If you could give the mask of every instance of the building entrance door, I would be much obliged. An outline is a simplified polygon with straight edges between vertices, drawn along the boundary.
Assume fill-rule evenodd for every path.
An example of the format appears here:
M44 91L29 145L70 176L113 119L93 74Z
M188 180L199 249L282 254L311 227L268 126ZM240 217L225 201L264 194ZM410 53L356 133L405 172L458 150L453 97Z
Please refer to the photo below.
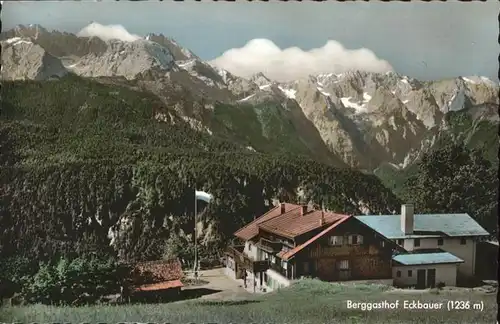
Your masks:
M427 269L427 283L426 287L429 288L434 288L436 285L436 270L434 269Z
M417 284L416 288L419 289L424 289L426 285L425 286L426 280L426 270L424 269L420 269L418 270L417 271Z

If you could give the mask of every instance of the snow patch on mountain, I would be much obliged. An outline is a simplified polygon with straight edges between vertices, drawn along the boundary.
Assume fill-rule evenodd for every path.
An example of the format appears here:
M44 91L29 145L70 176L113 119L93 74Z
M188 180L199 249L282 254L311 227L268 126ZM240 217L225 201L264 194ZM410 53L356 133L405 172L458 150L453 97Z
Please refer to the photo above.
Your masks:
M189 60L185 61L176 61L177 66L183 69L186 69L193 66L195 64L195 60Z
M250 95L240 100L238 100L238 102L242 102L246 101L255 96L255 94L251 94L253 95Z
M317 87L317 90L322 94L325 96L329 97L330 95L330 93L325 92L322 87Z
M297 91L293 89L289 89L278 86L278 87L283 93L287 98L292 99L296 99L296 93Z
M366 112L367 108L364 104L360 104L355 102L351 102L352 97L342 97L340 99L343 105L347 108L354 108L357 113Z
M34 44L31 41L23 39L19 37L15 37L5 40L5 43L9 45L13 46L21 44Z
M395 123L395 117L393 116L391 116L388 121L389 125L391 125L394 130L397 130L397 127Z
M491 86L498 86L498 83L496 83L490 79L486 77L482 76L470 76L468 77L461 77L461 79L462 79L468 83L473 84L479 84L484 83Z

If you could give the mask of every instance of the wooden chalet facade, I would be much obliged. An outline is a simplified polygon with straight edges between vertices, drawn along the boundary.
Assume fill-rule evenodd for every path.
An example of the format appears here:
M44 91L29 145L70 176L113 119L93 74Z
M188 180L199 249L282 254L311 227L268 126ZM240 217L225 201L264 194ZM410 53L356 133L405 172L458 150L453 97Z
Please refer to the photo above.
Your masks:
M245 245L228 247L225 272L236 279L250 279L249 285L255 289L271 290L289 285L290 281L303 277L312 277L327 281L366 280L392 280L391 260L394 250L400 249L397 245L379 234L353 217L309 208L305 206L282 203L236 232L236 235Z

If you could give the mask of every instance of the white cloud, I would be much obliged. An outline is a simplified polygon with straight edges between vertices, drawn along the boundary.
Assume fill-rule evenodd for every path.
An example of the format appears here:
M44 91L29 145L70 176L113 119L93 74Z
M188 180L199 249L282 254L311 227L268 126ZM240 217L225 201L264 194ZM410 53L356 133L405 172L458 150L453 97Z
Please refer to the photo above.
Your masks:
M209 63L215 66L221 68L241 77L248 77L258 72L264 73L267 77L279 81L288 81L306 77L310 75L324 73L340 73L352 70L359 70L371 72L382 72L392 71L391 65L386 61L378 58L371 50L364 48L352 50L344 48L338 41L329 40L323 47L304 51L296 46L282 50L269 39L255 39L250 41L244 47L230 49Z
M89 37L94 36L100 38L105 41L113 39L117 39L122 41L131 42L141 38L140 36L129 33L123 26L119 25L103 25L94 22L85 27L79 32L78 31L77 36L84 37Z

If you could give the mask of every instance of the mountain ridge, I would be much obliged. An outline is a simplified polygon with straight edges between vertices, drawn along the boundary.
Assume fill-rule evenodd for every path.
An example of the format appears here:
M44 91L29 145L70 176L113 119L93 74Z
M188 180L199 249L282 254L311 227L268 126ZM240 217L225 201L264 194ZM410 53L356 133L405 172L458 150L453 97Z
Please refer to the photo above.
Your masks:
M420 81L394 72L378 73L351 71L340 73L324 73L289 82L277 82L268 78L261 72L247 79L236 76L223 69L212 66L164 35L150 34L131 42L115 40L103 41L95 37L79 37L71 33L50 32L40 26L23 26L0 34L3 43L13 37L29 37L50 54L60 59L68 70L85 77L126 77L139 87L155 94L190 121L193 126L206 132L222 134L257 150L262 150L266 140L283 147L293 152L321 156L323 161L341 160L344 165L374 172L381 164L389 164L404 168L412 164L441 137L450 135L450 131L457 129L447 117L453 113L464 114L471 117L471 122L481 121L488 124L486 128L498 122L498 114L491 113L498 104L498 84L484 77L462 77L433 81ZM452 139L472 138L478 129L465 129L471 135L451 134ZM242 117L249 118L243 122L249 127L234 128ZM148 48L157 48L163 55L163 60ZM244 134L240 129L253 129L253 134ZM273 135L282 132L288 135L282 137Z

